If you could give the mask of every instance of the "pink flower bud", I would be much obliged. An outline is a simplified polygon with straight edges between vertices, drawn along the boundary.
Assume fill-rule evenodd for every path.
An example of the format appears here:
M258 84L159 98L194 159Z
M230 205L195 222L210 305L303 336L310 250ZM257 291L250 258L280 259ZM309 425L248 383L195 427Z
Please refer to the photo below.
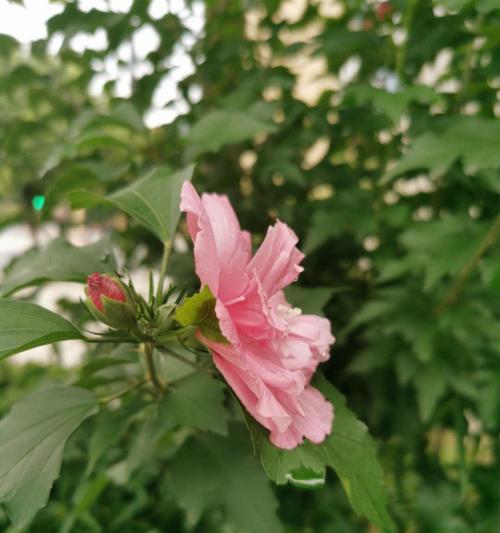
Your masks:
M385 1L377 5L376 10L376 14L377 18L381 21L385 20L391 16L394 10L392 5L390 1Z
M104 312L104 305L101 299L103 295L111 300L126 302L127 298L125 293L120 285L113 279L97 272L96 272L87 277L87 294L95 306L99 311Z

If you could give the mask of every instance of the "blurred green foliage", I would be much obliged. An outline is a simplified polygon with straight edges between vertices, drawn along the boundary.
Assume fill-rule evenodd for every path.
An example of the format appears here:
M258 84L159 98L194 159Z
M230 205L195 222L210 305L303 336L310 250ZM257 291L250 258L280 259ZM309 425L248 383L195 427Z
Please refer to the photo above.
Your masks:
M196 187L229 195L244 226L260 241L268 224L279 217L294 228L306 253L305 270L291 299L330 318L338 340L324 374L345 394L349 406L367 423L377 442L389 495L389 508L399 530L410 532L494 532L500 522L500 297L500 175L500 38L500 4L493 0L395 0L391 2L331 1L186 1L184 7L152 16L151 1L134 0L126 12L83 8L79 2L60 2L61 12L48 21L48 37L26 48L7 35L0 35L0 228L27 221L33 229L54 221L63 235L83 221L67 208L83 190L103 196L138 180L160 165L174 170L196 162ZM114 431L97 437L107 421L87 422L70 442L50 504L36 518L29 532L196 531L236 531L220 503L195 520L212 500L193 503L186 522L179 503L194 498L185 483L198 480L196 466L219 437L185 445L180 460L193 468L192 477L173 483L166 465L183 442L182 435L173 440L144 408L133 416L114 417ZM278 512L286 531L353 532L369 530L365 522L354 514L333 475L323 490L305 491L289 486L274 488L279 502ZM117 231L116 241L132 268L159 264L160 241L135 224L125 221L104 205L86 210L85 223ZM56 379L75 380L74 370L11 367L2 363L0 405L3 412L26 392ZM167 125L147 129L143 121L162 83L174 85L173 97L161 106L172 116ZM102 94L90 97L88 87L112 60L130 85L127 97L117 97L115 79L104 82ZM51 268L39 279L17 273L13 263L1 292L61 276ZM177 280L197 287L188 255L177 250L171 261ZM74 36L105 32L106 47L76 51ZM140 28L151 28L159 38L155 49L138 58ZM111 383L124 365L111 362L98 383ZM179 81L174 60L180 53L193 68ZM84 477L89 439L100 452ZM203 32L194 31L192 12L205 21ZM83 310L63 301L64 308L80 320ZM0 513L0 529L10 532L6 515ZM78 379L99 379L92 372L83 373ZM43 258L34 251L31 259L44 266ZM249 472L256 487L265 480ZM263 512L274 513L268 497ZM235 464L246 465L245 458L233 457Z

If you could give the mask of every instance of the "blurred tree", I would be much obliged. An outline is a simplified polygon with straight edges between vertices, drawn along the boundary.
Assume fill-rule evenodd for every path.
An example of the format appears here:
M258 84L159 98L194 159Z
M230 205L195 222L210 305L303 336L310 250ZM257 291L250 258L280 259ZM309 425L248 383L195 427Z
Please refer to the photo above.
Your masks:
M66 206L79 207L77 189L106 195L161 165L175 169L195 161L197 187L230 195L244 226L261 238L268 224L279 217L296 229L307 256L299 288L289 294L300 306L330 317L338 341L324 370L377 438L389 489L391 510L401 531L493 533L500 522L499 480L500 474L500 349L498 327L500 312L500 213L500 122L500 5L494 0L394 0L390 2L273 0L244 2L220 0L169 2L134 0L125 7L104 1L88 10L84 2L60 2L62 11L48 21L48 39L32 43L28 51L9 36L0 35L0 226L27 220L34 226L55 220L65 232L77 220ZM84 435L79 433L67 455L67 469L56 487L55 498L36 520L29 531L68 531L76 522L80 531L147 531L186 530L164 471L167 458L180 443L167 442L155 463L147 463L124 481L116 463L107 479L72 497L82 467ZM354 516L333 478L324 491L303 492L287 487L278 489L281 518L289 531L365 531L365 522ZM120 230L119 244L135 265L158 263L160 250L157 240L135 225L124 223L114 212L100 207L86 210L86 221ZM38 370L4 367L6 395L18 395L16 387L32 387ZM212 509L193 531L231 531L219 509ZM196 285L184 253L172 257L177 279ZM100 474L134 445L133 435L125 433L127 442L111 451ZM90 46L90 35L103 38L103 46ZM146 246L144 256L137 257L137 242Z

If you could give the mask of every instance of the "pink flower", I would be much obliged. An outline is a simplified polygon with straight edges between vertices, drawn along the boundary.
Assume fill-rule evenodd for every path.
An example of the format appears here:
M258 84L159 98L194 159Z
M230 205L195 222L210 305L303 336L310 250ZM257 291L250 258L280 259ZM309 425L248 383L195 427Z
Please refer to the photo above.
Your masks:
M104 306L102 300L103 296L115 301L126 302L126 295L122 288L111 276L105 275L96 272L87 277L87 295L99 311L104 312Z
M211 351L215 364L237 396L252 416L270 431L270 439L277 447L291 449L301 443L304 437L315 443L321 443L331 431L333 419L333 406L309 382L319 363L328 359L330 347L334 341L328 319L313 315L304 315L288 303L282 290L297 279L303 268L299 265L304 256L296 247L298 239L288 226L279 221L269 229L263 242L252 258L250 233L242 230L227 197L213 194L204 194L200 197L190 182L183 184L181 199L181 210L187 213L187 224L194 246L196 272L203 285L208 285L216 300L216 311L221 331L229 343L225 344L201 338Z

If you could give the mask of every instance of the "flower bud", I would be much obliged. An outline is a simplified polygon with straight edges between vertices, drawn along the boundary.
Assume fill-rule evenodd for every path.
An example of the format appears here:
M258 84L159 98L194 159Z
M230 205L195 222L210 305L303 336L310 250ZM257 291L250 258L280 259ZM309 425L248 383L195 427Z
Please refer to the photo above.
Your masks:
M91 312L96 318L114 329L129 330L135 326L136 322L136 315L134 306L127 287L117 278L111 275L105 274L103 275L97 272L87 277L87 286L85 290L87 297L87 306Z
M376 10L376 14L377 18L381 21L385 20L391 16L393 12L393 7L390 1L384 1L377 5Z

